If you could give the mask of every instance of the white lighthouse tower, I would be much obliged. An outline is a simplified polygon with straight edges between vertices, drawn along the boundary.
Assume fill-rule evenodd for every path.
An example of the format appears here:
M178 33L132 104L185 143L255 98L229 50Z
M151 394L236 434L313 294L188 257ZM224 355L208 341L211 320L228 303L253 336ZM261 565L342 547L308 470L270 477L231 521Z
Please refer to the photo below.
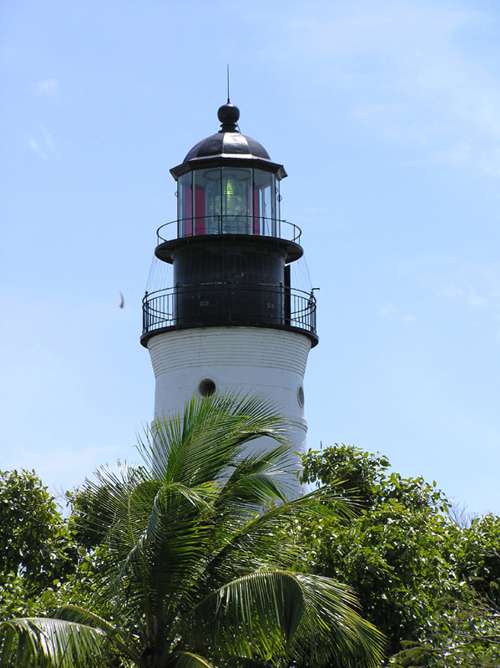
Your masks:
M219 391L256 395L272 401L281 414L290 419L290 438L296 449L303 449L307 428L304 413L304 377L309 350L319 342L316 331L316 303L313 293L302 292L291 285L290 265L303 255L300 227L280 219L280 181L287 175L283 165L274 162L261 144L240 132L238 127L239 109L229 102L218 109L221 130L194 145L181 164L169 170L177 183L177 219L160 227L157 232L156 258L173 266L173 285L146 294L143 301L143 331L140 343L149 349L155 377L155 419L177 414L194 394L205 396Z

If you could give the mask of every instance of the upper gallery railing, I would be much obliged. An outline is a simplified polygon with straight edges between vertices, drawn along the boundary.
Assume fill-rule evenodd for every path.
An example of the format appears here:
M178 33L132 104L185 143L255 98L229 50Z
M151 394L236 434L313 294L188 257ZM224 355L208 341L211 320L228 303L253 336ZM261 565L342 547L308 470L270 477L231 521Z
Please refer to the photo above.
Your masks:
M224 215L205 216L185 218L164 223L157 230L157 239L158 245L170 241L187 237L211 235L244 235L272 237L300 244L302 231L298 226L285 220L256 216L224 214Z

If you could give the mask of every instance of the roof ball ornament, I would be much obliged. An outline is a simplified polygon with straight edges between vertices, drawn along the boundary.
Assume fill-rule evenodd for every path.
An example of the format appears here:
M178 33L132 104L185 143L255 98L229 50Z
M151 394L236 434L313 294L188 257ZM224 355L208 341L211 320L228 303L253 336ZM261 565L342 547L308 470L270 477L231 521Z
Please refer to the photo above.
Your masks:
M240 115L239 108L228 101L227 103L221 106L218 110L218 118L221 123L220 132L238 132L239 130L237 125Z

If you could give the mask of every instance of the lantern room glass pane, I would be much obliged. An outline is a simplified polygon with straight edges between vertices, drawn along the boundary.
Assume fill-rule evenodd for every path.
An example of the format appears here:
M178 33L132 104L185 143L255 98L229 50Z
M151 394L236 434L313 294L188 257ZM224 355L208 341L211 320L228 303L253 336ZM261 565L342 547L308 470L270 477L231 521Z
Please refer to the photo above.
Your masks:
M222 168L222 198L223 232L227 234L252 234L252 210L253 206L252 197L252 170L240 168Z
M193 201L192 178L192 173L190 172L178 178L177 203L178 234L180 237L191 236L192 232L192 218L193 214L192 205Z
M196 170L194 173L194 207L195 229L194 234L198 235L207 234L219 234L221 229L221 168Z
M275 179L274 175L269 172L255 169L254 172L254 197L253 206L254 228L253 234L260 234L270 236L276 236L276 208Z
M280 192L280 181L279 179L275 179L275 201L276 217L278 221L281 219L281 200L282 198Z

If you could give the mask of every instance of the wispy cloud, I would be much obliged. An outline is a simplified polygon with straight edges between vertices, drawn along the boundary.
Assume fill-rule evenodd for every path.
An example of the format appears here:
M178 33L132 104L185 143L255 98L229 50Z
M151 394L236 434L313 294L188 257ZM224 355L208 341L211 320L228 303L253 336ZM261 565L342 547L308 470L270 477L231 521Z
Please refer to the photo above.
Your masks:
M395 305L392 303L387 303L379 307L377 314L381 318L399 322L405 325L409 325L415 323L417 319L415 314Z
M48 156L46 152L40 142L33 137L30 137L28 141L28 146L32 152L33 152L43 159L48 159Z
M59 83L57 79L53 78L49 78L37 81L34 85L34 91L35 95L45 97L53 97L57 95L59 91Z
M457 257L435 256L426 256L402 263L403 270L407 273L413 274L421 285L431 290L437 296L474 308L481 307L500 306L500 264L496 262L477 262L467 261Z
M352 105L353 117L391 141L423 149L428 159L455 167L474 169L500 178L500 79L494 59L469 46L476 44L478 35L489 32L495 18L470 3L440 3L412 0L389 1L360 0L349 3L320 3L315 12L298 7L283 19L283 38L286 42L286 50L281 40L278 46L288 58L291 47L301 50L302 61L309 66L312 77L319 78L331 88L345 92Z
M469 284L464 286L453 284L444 284L437 289L437 295L473 308L488 306L491 301L491 295L487 294L483 292L479 292L475 286Z
M28 148L34 153L42 159L47 160L51 157L59 155L53 135L45 126L40 125L36 134L29 137L28 142Z
M401 273L408 276L428 294L439 300L444 300L467 313L473 313L482 318L487 325L497 332L497 336L500 341L500 262L472 262L457 257L435 256L424 256L401 262Z

